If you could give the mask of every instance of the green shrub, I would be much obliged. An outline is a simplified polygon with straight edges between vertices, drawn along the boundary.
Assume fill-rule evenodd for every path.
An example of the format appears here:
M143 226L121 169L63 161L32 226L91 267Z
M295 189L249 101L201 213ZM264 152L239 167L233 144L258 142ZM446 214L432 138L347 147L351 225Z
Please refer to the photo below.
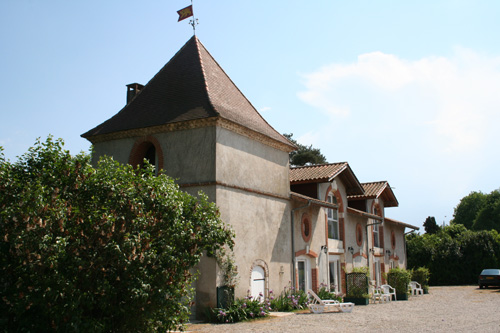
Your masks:
M248 296L242 299L237 299L226 308L216 308L210 309L208 319L210 322L221 323L233 323L268 316L271 309L269 301L261 298L253 299L252 296Z
M320 299L325 300L336 300L340 302L342 301L342 298L338 296L334 293L330 292L326 285L322 283L317 293L317 295Z
M418 282L422 287L423 288L427 287L428 288L430 276L430 272L428 268L424 267L419 267L412 270L411 271L411 280L414 281Z
M152 167L147 167L141 172L107 158L102 159L95 168L90 165L90 156L83 154L72 156L63 149L63 142L49 137L44 144L39 142L15 163L10 163L0 156L0 277L0 327L9 332L30 332L50 331L73 332L132 332L165 331L175 329L188 320L191 285L195 278L189 270L198 263L203 252L214 253L227 244L232 248L232 232L221 222L216 206L203 195L196 198L181 191L173 180L162 174L156 177Z
M392 287L396 289L396 294L408 294L408 286L411 279L411 272L404 269L396 268L392 268L387 274L387 283Z
M286 286L278 297L274 297L271 292L270 300L271 306L272 311L288 312L302 309L307 308L308 300L308 295L304 291L300 290L296 290L290 286Z

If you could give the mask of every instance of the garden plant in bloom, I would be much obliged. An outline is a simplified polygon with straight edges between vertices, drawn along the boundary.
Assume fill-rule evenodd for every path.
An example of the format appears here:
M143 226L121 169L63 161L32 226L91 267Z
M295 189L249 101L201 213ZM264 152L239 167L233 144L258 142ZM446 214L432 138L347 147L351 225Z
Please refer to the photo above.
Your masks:
M118 163L110 158L102 158L95 168L86 154L72 155L63 149L63 141L49 138L43 143L39 142L13 164L4 158L0 147L0 281L0 326L6 331L135 332L166 331L176 329L188 320L191 297L191 285L195 277L189 272L199 261L203 252L213 254L233 245L233 233L220 219L217 208L202 193L196 198L181 191L172 179L161 173L156 177L152 166L139 170Z

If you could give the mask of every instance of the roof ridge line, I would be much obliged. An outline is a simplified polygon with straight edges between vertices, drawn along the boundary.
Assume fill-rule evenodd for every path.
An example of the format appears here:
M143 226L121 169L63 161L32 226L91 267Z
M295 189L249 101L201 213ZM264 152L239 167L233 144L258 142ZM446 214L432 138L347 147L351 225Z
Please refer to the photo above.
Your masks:
M348 162L334 162L330 163L316 164L311 165L297 166L290 167L290 169L307 168L317 167L333 165L344 164L348 164Z
M263 121L277 134L281 136L286 139L281 133L280 133L270 124L267 121L260 113L246 96L240 89L226 72L224 69L206 48L200 40L196 38L197 43L196 45L198 52L200 56L200 61L207 90L208 99L210 104L214 109L216 113L220 115L221 114L217 111L212 102L212 98L210 93L210 89L207 83L205 70L203 64L203 60L200 53L199 44L203 47L205 51L212 60L240 94ZM287 139L291 146L296 146ZM252 129L248 127L241 124L244 127ZM269 138L273 139L272 137Z
M195 44L199 59L202 72L205 89L205 91L207 95L207 99L209 104L214 111L220 118L220 114L214 106L211 96L206 73L205 68L204 62L202 57L200 49L200 44L212 58L215 62L215 60L206 49L199 39L194 34L193 38L195 38ZM216 64L220 67L218 63Z

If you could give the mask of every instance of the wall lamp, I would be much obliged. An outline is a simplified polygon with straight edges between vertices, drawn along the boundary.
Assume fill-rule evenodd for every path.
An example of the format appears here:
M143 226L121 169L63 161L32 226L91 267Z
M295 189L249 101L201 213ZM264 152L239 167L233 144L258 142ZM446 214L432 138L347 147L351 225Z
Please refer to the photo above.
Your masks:
M391 253L391 251L390 250L386 250L386 253L389 257Z
M350 246L348 247L348 251L349 251L352 256L354 252L354 248Z
M323 251L326 255L328 252L328 247L326 245L322 245L324 246L321 246L321 251Z

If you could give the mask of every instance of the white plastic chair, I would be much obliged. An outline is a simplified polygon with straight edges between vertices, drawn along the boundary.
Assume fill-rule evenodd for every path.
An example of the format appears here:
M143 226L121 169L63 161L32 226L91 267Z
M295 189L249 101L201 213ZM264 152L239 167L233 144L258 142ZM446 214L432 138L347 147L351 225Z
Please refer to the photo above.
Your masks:
M388 295L387 296L390 302L391 300L392 302L392 296L394 296L394 300L397 300L396 296L396 292L395 288L394 288L387 284L384 285L381 285L381 289L384 295Z
M411 281L410 284L411 291L411 295L418 296L418 295L422 295L424 294L420 284L419 283L415 281Z
M382 302L382 293L381 289L377 288L373 286L370 286L370 290L371 298L374 304Z

